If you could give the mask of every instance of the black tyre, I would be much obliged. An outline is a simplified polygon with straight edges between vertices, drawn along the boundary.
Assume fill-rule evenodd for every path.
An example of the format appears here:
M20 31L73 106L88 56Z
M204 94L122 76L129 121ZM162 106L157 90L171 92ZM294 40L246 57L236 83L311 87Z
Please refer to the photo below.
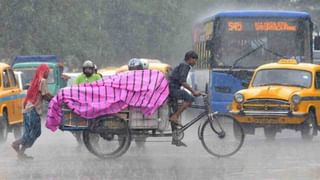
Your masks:
M274 127L265 127L264 129L264 133L267 140L271 141L275 140L276 135L277 131L278 130Z
M301 131L301 135L302 139L307 140L312 140L314 135L314 131L317 131L316 124L315 125L316 119L316 117L313 111L309 111L308 115L305 120L303 124L302 123Z
M91 126L90 129L83 132L83 137L84 143L88 150L95 155L100 158L115 158L120 156L124 154L128 149L130 145L131 141L131 134L127 122L115 116L106 117L100 118L91 123L95 124Z
M0 119L0 143L2 143L6 142L8 134L8 115L6 110L4 110L3 113L3 117L4 118Z
M239 123L235 119L228 115L214 115L212 119L208 118L202 127L201 132L201 140L202 144L208 153L214 156L219 157L227 157L232 155L236 153L240 149L243 144L245 135L243 129ZM233 131L236 126L237 132Z

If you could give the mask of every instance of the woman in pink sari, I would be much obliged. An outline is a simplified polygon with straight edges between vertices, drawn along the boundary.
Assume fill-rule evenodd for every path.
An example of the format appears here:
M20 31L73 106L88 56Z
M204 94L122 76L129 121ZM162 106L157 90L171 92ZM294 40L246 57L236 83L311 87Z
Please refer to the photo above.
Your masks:
M37 69L35 74L32 80L31 85L28 90L26 98L24 102L24 110L23 114L24 118L24 132L23 136L19 139L13 142L12 145L13 149L17 152L19 159L32 159L33 157L26 155L25 152L26 149L31 147L34 143L41 133L41 119L40 117L42 113L43 100L51 101L50 100L52 97L48 90L48 86L46 80L49 74L49 67L45 64L41 64Z

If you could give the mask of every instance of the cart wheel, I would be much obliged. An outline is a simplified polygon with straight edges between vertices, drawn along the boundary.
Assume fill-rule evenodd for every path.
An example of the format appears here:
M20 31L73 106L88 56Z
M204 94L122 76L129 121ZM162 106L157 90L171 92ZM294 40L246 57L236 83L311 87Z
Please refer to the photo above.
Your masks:
M124 154L128 149L130 145L131 141L131 134L127 122L120 118L116 116L110 116L106 117L102 117L95 120L92 120L92 124L89 129L83 132L83 137L84 143L88 150L95 155L100 158L115 158L120 156Z

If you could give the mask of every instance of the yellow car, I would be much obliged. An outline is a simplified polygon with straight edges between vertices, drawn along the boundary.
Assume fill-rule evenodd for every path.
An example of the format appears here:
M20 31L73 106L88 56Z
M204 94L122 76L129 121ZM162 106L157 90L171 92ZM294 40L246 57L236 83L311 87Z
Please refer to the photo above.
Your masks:
M304 63L298 63L298 61L294 59L282 59L275 63L265 64L256 69L250 83L248 89L241 90L234 94L234 99L230 107L230 112L235 119L240 122L248 134L254 134L256 128L263 127L267 139L274 139L277 132L281 132L282 129L286 128L301 131L302 138L310 140L316 134L320 123L320 65Z
M26 95L19 86L19 85L16 79L13 71L9 65L4 63L0 63L0 120L0 143L5 142L7 138L8 132L13 131L16 138L21 137L21 132L23 120L23 116L22 111L23 107L23 101Z

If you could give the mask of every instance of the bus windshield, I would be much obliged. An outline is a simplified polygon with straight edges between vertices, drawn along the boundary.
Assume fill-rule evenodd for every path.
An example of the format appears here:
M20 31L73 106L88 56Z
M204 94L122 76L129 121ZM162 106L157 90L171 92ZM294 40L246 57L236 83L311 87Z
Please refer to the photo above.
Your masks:
M274 62L281 58L295 58L300 61L311 62L310 52L307 49L311 49L310 38L310 21L300 18L270 18L272 17L264 18L247 18L243 17L239 18L226 17L224 18L220 18L215 24L216 26L214 31L213 46L213 67L226 67L249 68L255 68L260 65L267 63Z

